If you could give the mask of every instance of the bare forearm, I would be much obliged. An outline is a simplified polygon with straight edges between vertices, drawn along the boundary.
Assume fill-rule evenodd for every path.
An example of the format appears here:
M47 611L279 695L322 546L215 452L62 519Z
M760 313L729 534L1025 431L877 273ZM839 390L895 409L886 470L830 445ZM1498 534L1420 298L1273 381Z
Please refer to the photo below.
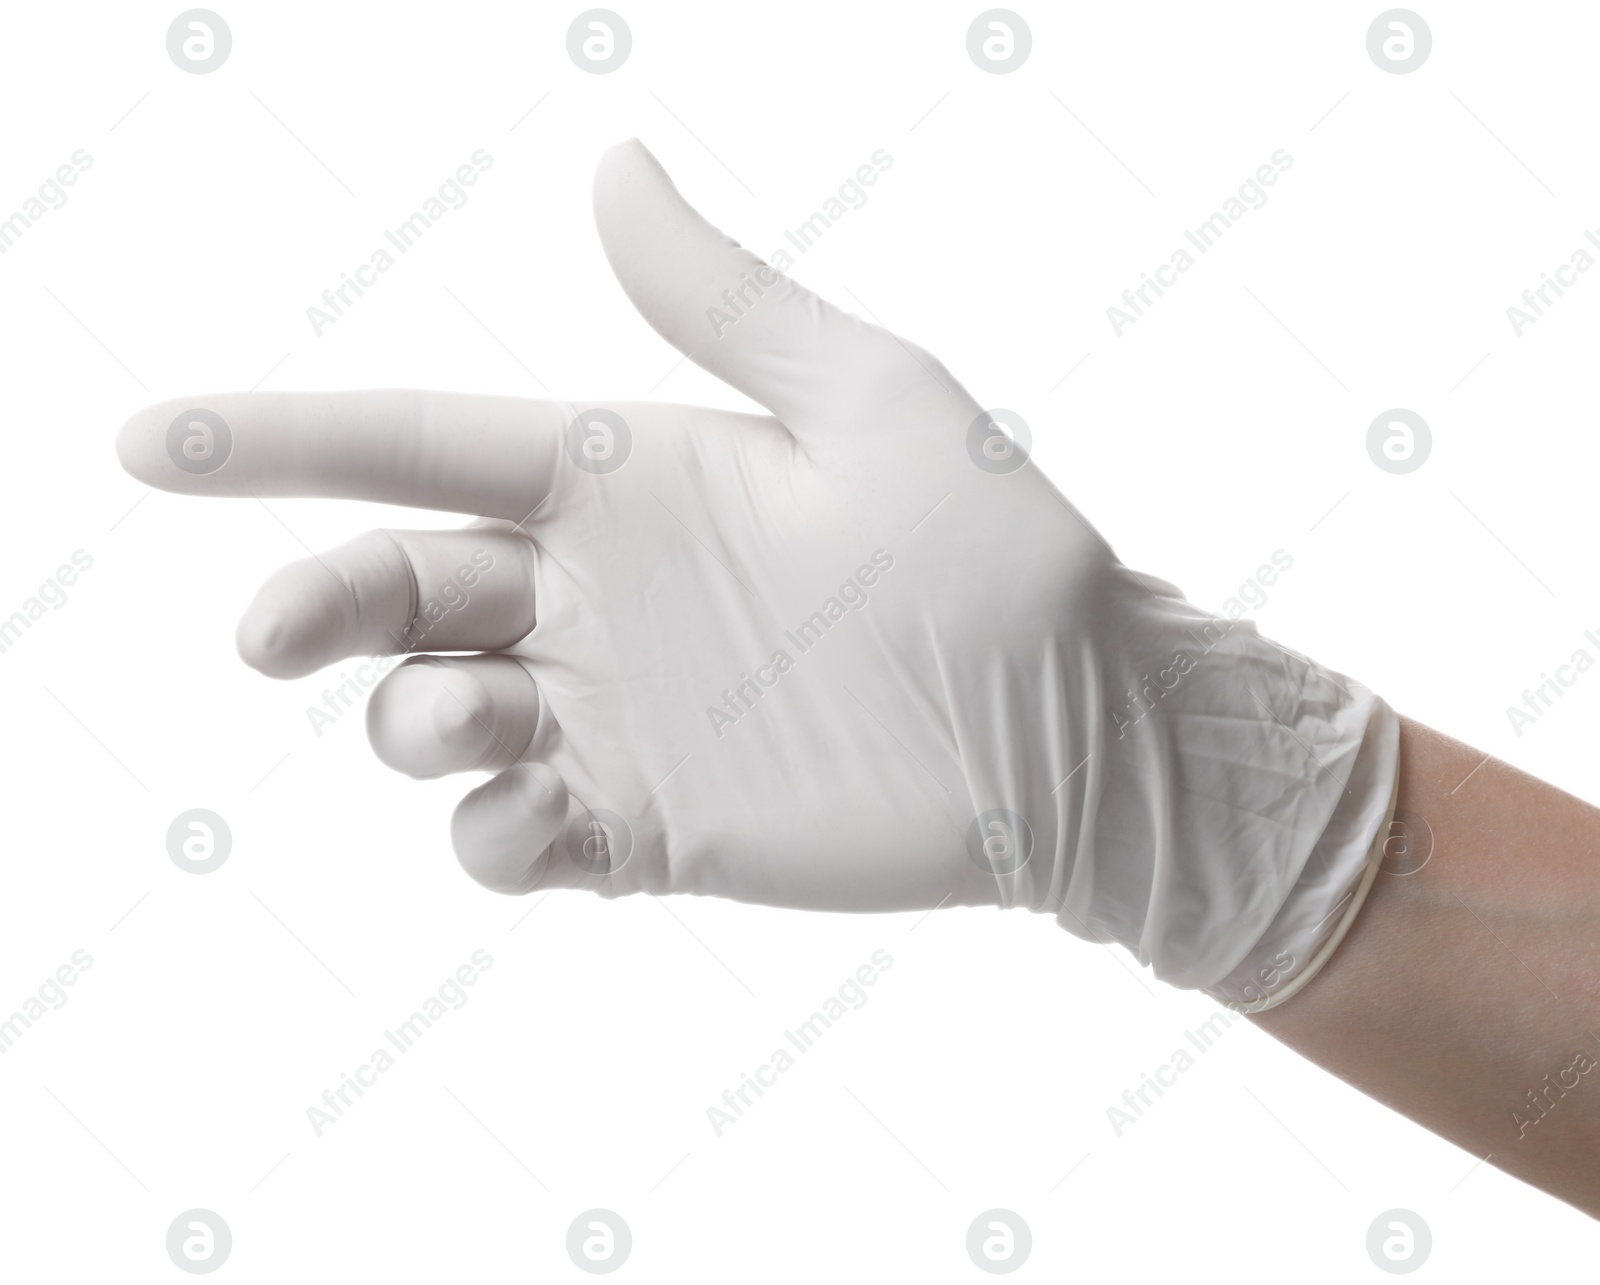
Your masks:
M1600 1218L1600 809L1407 719L1402 721L1396 860L1388 860L1346 940L1303 994L1254 1018L1267 1032L1357 1088L1510 1173ZM1398 849L1408 843L1420 857L1431 842L1431 856L1414 874L1392 873L1415 863Z

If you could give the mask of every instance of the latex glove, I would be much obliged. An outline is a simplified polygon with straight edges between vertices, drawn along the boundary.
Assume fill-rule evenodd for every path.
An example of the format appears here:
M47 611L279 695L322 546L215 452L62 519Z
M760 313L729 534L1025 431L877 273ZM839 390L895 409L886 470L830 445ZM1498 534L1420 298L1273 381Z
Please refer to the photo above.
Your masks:
M455 532L375 532L270 578L238 627L242 657L268 675L295 677L349 656L471 649L494 654L405 663L371 695L367 722L379 758L416 776L489 769L499 773L461 800L451 830L461 864L491 889L587 886L603 895L693 893L795 907L881 912L983 902L1051 913L1075 935L1123 944L1164 980L1236 1001L1275 1000L1304 980L1354 911L1391 805L1398 731L1391 711L1366 689L1183 601L1174 587L1130 570L936 359L777 274L690 208L644 146L630 140L604 155L593 192L600 237L619 282L645 319L682 353L769 409L771 417L661 404L534 401L424 392L228 394L165 402L134 415L117 441L124 467L150 486L197 495L340 496L482 515L490 521Z

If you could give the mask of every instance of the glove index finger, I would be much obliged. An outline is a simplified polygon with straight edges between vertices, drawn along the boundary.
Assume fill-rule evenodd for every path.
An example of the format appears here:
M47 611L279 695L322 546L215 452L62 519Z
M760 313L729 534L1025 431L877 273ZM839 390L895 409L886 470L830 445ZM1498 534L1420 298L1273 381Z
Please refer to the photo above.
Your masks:
M157 489L193 495L326 497L356 499L520 521L551 492L561 445L564 412L556 402L428 391L382 390L376 391L227 393L165 401L138 411L122 428L115 443L122 466L137 479Z

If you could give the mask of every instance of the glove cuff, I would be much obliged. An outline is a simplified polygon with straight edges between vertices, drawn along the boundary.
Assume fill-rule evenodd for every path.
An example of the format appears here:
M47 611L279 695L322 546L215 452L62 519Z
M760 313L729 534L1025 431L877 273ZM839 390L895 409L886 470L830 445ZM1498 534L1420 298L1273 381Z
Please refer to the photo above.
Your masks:
M1381 868L1398 795L1398 721L1391 708L1377 700L1362 747L1348 784L1347 804L1370 797L1389 779L1388 802L1373 831L1371 813L1352 806L1342 807L1328 826L1284 905L1259 942L1227 977L1203 992L1232 1010L1249 1015L1279 1006L1303 989L1324 966L1352 926Z
M1084 772L1054 794L1056 863L1020 870L1018 902L1059 909L1058 922L1081 937L1124 944L1164 982L1240 1006L1282 1001L1288 986L1320 967L1364 894L1392 813L1398 762L1398 718L1370 689L1262 637L1249 620L1210 618L1165 584L1118 568L1110 592L1101 593L1085 657L1073 668L1081 688L1063 701L1070 715L1083 708L1098 712L1084 727L1068 723L1073 750L1090 752ZM1051 764L1077 760L1057 749Z

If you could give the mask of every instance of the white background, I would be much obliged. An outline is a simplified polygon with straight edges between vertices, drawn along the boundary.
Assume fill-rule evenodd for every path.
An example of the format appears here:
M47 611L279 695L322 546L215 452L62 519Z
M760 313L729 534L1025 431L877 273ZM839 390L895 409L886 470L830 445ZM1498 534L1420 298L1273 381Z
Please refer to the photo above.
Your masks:
M963 1248L974 1215L1003 1206L1029 1220L1035 1248L1019 1279L1376 1279L1365 1232L1382 1210L1414 1209L1434 1232L1424 1279L1547 1277L1594 1259L1593 1223L1355 1093L1240 1021L1120 1139L1106 1111L1216 1009L1037 919L980 909L878 918L801 914L696 900L496 899L456 869L446 821L467 780L413 784L370 757L358 713L315 735L307 719L329 676L274 684L237 661L231 631L259 581L278 565L377 525L448 525L448 517L325 502L203 502L147 491L118 470L113 434L146 401L223 390L398 386L745 405L666 346L628 307L592 232L589 175L607 144L638 134L712 220L766 254L879 148L894 166L794 269L804 282L930 347L984 404L1014 407L1033 425L1036 457L1129 562L1214 608L1280 547L1295 559L1256 616L1264 633L1367 682L1403 711L1593 800L1600 674L1517 737L1504 710L1600 628L1593 578L1596 272L1517 338L1505 310L1600 227L1592 58L1600 17L1580 5L1425 6L1434 52L1412 75L1378 70L1364 42L1380 4L1022 5L1035 45L1018 72L986 75L965 51L978 3L626 4L634 52L614 74L586 75L566 54L566 29L582 6L219 4L235 43L220 71L186 75L164 47L178 5L10 6L0 62L0 219L81 147L94 164L0 261L0 412L3 616L81 548L94 566L0 661L8 831L0 908L0 1013L11 1011L80 947L94 966L0 1061L0 1274L9 1280L181 1280L163 1248L168 1223L193 1206L220 1212L236 1244L218 1279L576 1280L565 1229L591 1206L619 1211L635 1236L623 1280L982 1280ZM715 1137L705 1111L879 948L894 968L740 1123ZM495 965L423 1042L318 1139L305 1112L479 947ZM1280 147L1293 169L1149 314L1117 338L1105 312ZM495 164L410 255L318 339L305 312L480 147ZM192 806L220 812L235 835L228 863L198 878L167 859L166 826ZM1422 414L1435 439L1423 469L1392 477L1366 456L1367 425L1391 406Z

